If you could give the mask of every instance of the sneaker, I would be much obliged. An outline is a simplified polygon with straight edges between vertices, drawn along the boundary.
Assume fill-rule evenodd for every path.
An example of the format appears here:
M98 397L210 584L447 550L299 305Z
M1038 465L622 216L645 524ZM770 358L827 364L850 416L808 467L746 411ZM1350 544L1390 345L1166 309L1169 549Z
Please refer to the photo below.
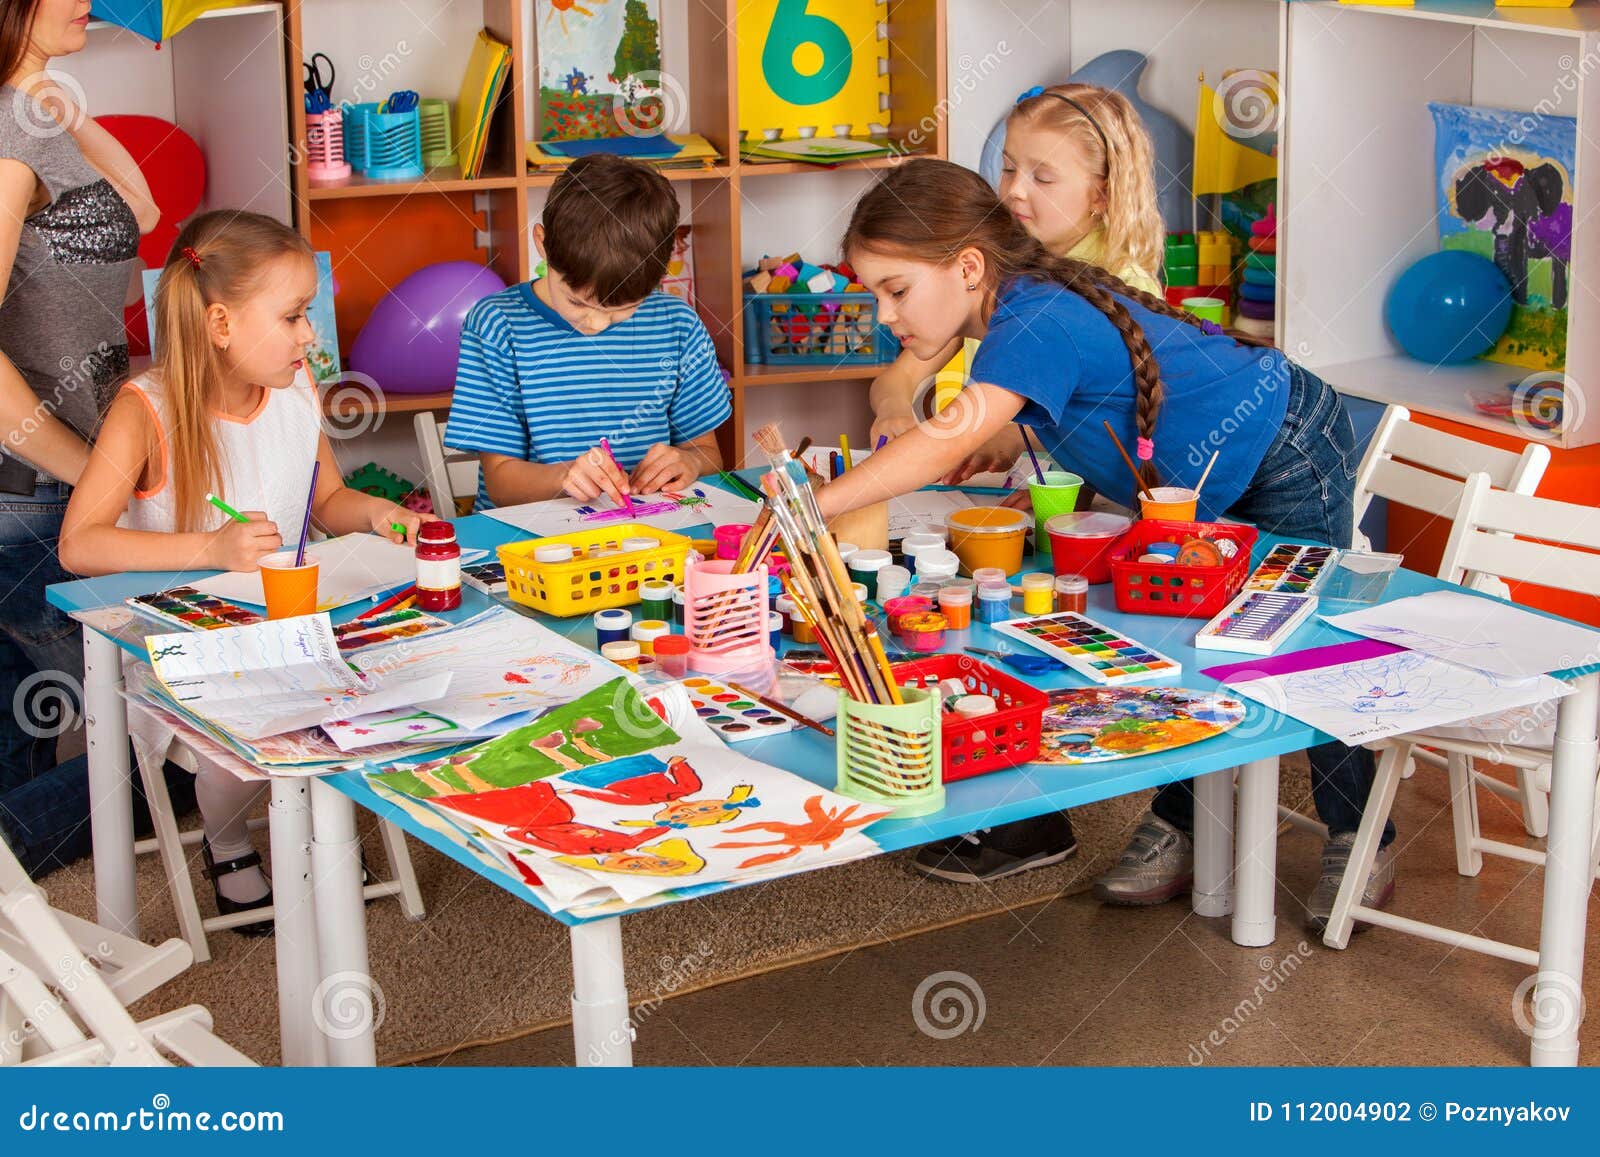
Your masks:
M913 862L916 869L928 875L956 883L976 883L996 880L1032 869L1059 863L1076 853L1078 846L1067 813L1058 812L1011 823L928 844L920 848Z
M1094 897L1106 904L1133 906L1160 904L1189 893L1193 886L1194 851L1191 837L1151 812L1147 812L1115 866L1096 880L1093 886Z
M1316 935L1321 936L1325 931L1344 876L1356 833L1343 833L1328 839L1322 851L1320 877L1308 901L1306 925ZM1379 850L1361 900L1363 906L1378 909L1385 909L1393 898L1396 875L1393 844ZM1371 926L1358 920L1354 922L1353 931L1362 931Z

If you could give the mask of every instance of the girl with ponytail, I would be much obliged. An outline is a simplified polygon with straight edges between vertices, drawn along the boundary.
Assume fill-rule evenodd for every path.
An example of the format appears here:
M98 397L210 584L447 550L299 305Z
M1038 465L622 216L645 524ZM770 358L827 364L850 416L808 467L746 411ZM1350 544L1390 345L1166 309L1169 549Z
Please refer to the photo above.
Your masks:
M1053 254L1009 212L979 175L947 162L923 159L899 165L858 201L842 243L845 258L878 301L879 317L914 355L930 357L956 337L982 339L968 386L939 414L908 431L821 491L822 511L828 517L932 484L1013 421L1034 428L1054 459L1124 506L1137 506L1133 483L1102 422L1137 451L1142 485L1194 486L1215 451L1221 453L1201 497L1199 518L1226 515L1288 538L1348 546L1352 537L1354 478L1358 457L1352 426L1335 391L1274 349L1238 340L1087 262ZM1096 883L1097 895L1111 903L1155 903L1187 892L1192 876L1192 792L1185 781L1163 788L1118 866ZM1371 785L1372 754L1330 742L1310 750L1314 798L1331 836L1311 908L1313 926L1326 919ZM1384 848L1367 902L1385 901L1393 870Z
M332 534L373 531L398 543L413 539L421 519L414 512L346 487L321 424L321 407L304 358L314 335L304 313L317 289L313 254L302 236L273 219L249 212L217 211L197 217L180 232L159 279L155 313L156 361L149 372L125 383L109 411L67 509L59 548L65 567L88 576L122 571L257 570L260 559L298 536L315 463L321 463L311 512L315 526ZM241 782L224 770L204 765L195 784L206 836L203 852L221 915L270 906L271 892L246 829L247 814L261 796L261 785ZM246 515L245 523L229 518L205 499L213 493ZM235 929L245 935L266 934L272 925L257 923Z

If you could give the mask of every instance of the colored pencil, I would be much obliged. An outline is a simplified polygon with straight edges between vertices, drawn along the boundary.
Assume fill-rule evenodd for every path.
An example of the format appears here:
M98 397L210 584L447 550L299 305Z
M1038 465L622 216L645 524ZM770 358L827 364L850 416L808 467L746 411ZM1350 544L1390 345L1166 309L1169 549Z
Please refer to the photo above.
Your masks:
M874 447L874 453L881 450L888 440L888 435L880 435Z
M214 494L208 493L205 500L213 505L234 521L242 523L249 523L249 519Z
M1019 424L1018 428L1021 433L1027 453L1033 466L1037 481L1040 486L1045 485L1044 473L1027 432L1026 427Z
M391 610L398 606L407 599L416 596L416 585L412 583L389 598L356 616L356 620L364 620Z
M728 686L733 690L755 700L776 713L829 737L835 736L834 730L795 711L772 699L730 680L726 680Z
M320 469L320 459L313 462L313 468L303 521L302 529L297 548L295 566L299 567L304 565L304 559L312 518L312 511Z
M1146 490L1142 479L1136 466L1108 421L1103 421L1103 425L1133 476L1136 484L1135 491L1136 495L1142 495L1147 498L1153 498Z
M602 438L599 445L606 454L612 465L618 472L624 474L612 451L607 438ZM623 508L630 516L634 514L634 504L631 495L623 493Z
M850 468L851 466L849 444L846 434L841 434L839 438L840 449L843 461L842 464L841 473Z

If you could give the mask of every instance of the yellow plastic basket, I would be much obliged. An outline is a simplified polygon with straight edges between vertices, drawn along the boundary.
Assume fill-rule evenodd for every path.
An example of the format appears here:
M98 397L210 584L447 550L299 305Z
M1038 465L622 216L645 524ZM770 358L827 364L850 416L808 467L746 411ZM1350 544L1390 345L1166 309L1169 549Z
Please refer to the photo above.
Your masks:
M501 545L497 554L504 569L510 599L555 617L568 617L639 603L641 583L652 580L682 583L690 538L641 524L623 523L595 529ZM533 558L536 546L570 544L575 555L569 562L540 563ZM658 547L595 557L603 551L621 552L624 539L652 538L659 542Z

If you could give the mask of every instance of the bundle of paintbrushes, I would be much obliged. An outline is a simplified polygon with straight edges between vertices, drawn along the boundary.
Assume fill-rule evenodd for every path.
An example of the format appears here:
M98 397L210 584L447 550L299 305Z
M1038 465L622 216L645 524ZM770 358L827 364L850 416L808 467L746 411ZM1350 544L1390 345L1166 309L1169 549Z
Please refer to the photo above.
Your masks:
M772 515L770 505L763 505L761 512L742 545L735 569L740 572L746 572L766 559L776 546L779 535L777 524ZM768 437L775 442L778 438L777 426L769 424L761 429L754 437L758 440L763 437ZM804 438L792 457L799 461L811 443L811 438ZM814 482L823 481L818 474L808 471L809 479Z
M809 473L785 448L774 425L757 432L755 442L768 454L773 470L767 478L767 508L784 543L790 569L783 582L798 611L814 628L819 644L836 667L845 691L860 703L899 704L903 702L878 634L855 597L852 583L819 510Z

